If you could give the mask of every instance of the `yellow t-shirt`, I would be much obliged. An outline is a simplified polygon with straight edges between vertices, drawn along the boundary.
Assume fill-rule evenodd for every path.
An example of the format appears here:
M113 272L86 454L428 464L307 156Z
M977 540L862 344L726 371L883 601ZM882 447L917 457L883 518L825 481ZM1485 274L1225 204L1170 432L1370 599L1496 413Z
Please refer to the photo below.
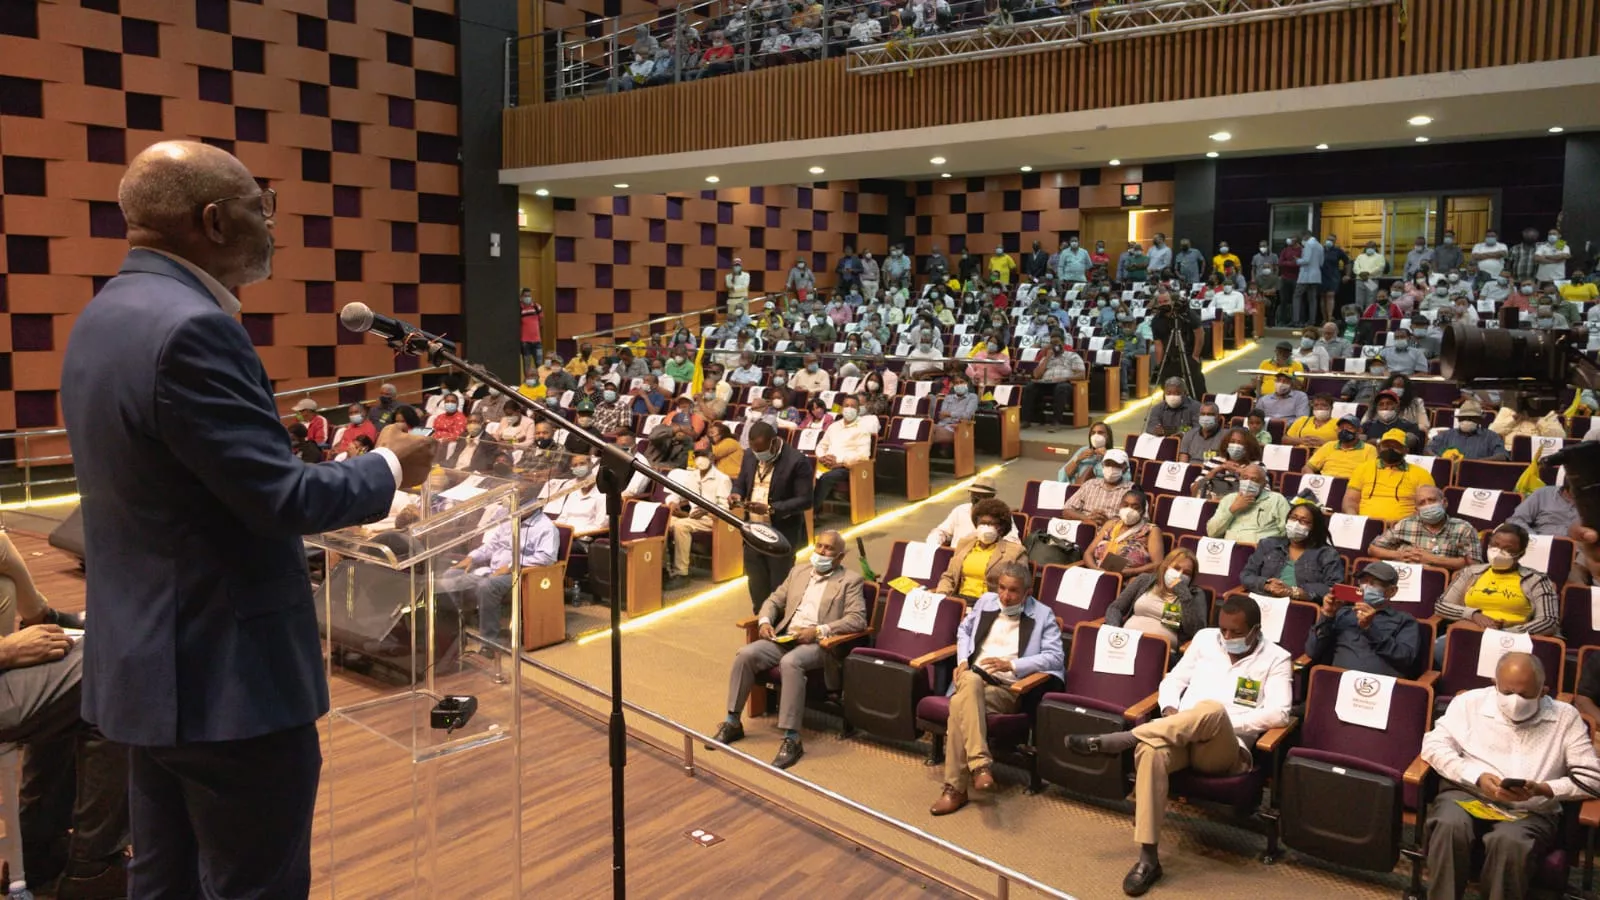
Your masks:
M1559 288L1560 295L1566 302L1579 304L1589 301L1600 299L1600 288L1591 283L1578 285L1570 283Z
M961 596L976 598L987 591L986 580L986 571L991 557L995 549L993 545L986 547L975 544L964 559L961 572L962 578L958 592Z
M1296 419L1289 427L1285 434L1286 438L1295 438L1312 437L1319 438L1326 442L1336 442L1338 434L1338 422L1331 417L1320 425L1316 424L1316 420L1310 416L1303 416Z
M1326 476L1348 478L1364 463L1376 460L1377 454L1373 445L1364 442L1352 449L1342 449L1334 439L1316 448L1309 460L1309 468Z
M1435 484L1431 473L1422 467L1407 463L1403 469L1382 467L1376 459L1360 465L1349 478L1347 493L1354 492L1361 497L1359 514L1388 521L1397 521L1415 513L1414 494L1418 487Z
M1289 364L1280 365L1273 359L1269 359L1260 364L1259 369L1280 373L1295 375L1305 372L1305 368L1299 361L1291 360ZM1275 389L1276 379L1273 375L1263 376L1262 390L1263 394L1271 394Z
M1515 568L1505 572L1499 572L1491 568L1484 571L1467 591L1464 601L1467 607L1482 612L1485 616L1505 624L1521 624L1531 618L1532 608L1522 589L1520 571Z

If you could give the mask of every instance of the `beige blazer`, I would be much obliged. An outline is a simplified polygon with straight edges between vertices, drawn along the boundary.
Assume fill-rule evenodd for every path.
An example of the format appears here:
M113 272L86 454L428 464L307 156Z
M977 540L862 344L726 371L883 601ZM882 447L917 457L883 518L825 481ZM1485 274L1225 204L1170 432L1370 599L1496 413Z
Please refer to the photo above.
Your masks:
M862 576L837 564L828 576L819 608L818 619L830 634L844 634L862 631L867 625ZM808 561L795 566L784 581L763 603L758 617L771 621L776 631L782 633L800 606L813 575L813 568Z
M968 554L977 544L977 534L971 534L956 544L950 563L936 587L935 592L955 596L961 585L963 565ZM1022 545L1002 538L996 544L985 569L986 591L995 591L998 567L1009 562L1028 562L1027 554Z

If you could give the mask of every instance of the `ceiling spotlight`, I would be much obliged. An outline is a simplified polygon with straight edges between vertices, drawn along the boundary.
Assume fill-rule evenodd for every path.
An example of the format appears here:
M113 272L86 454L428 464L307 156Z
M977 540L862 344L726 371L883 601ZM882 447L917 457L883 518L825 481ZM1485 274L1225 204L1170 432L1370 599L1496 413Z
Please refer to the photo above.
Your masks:
M1112 159L1108 161L1110 166L1121 166L1121 159Z
M1320 151L1329 149L1329 145L1326 143L1320 143L1313 148Z
M1427 143L1430 139L1426 136L1419 135L1413 140L1417 143Z
M616 189L627 189L631 186L627 183L617 183L612 186Z
M535 195L541 197L545 197L549 196L549 191L543 188L535 189Z
M1548 133L1554 134L1558 134L1564 132L1564 127L1560 126L1553 126L1548 129Z
M1407 120L1408 124L1412 126L1425 126L1432 123L1433 119L1429 116L1423 115L1418 115L1412 117Z
M941 156L937 156L930 159L929 162L934 165L943 165L947 160Z
M808 169L810 174L815 175L819 175L824 173L825 169L820 166L813 166Z
M1208 158L1217 158L1221 155L1215 151L1209 151L1204 155Z
M941 173L941 178L948 178L952 177L951 173L945 172L946 173Z
M1224 131L1220 131L1209 135L1210 139L1217 142L1225 142L1231 139L1232 136L1230 132Z
M706 183L718 183L720 180L719 176L714 175L710 175L705 178Z
M1033 171L1033 167L1029 165L1024 165L1020 167L1020 172L1027 173Z

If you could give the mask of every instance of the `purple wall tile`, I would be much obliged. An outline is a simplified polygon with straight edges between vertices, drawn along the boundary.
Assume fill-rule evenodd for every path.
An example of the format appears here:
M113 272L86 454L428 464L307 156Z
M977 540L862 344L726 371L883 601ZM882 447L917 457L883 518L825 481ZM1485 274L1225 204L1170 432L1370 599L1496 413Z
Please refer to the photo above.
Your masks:
M557 262L575 262L575 238L558 236L555 239L555 258Z
M593 223L594 237L604 239L608 239L612 238L613 221L612 217L608 215L595 215Z
M666 218L669 220L683 220L683 198L670 196L666 198Z
M34 351L50 351L54 350L53 318L51 314L30 314L14 313L10 315L12 350L17 352Z
M324 281L311 281L304 284L305 309L306 313L332 313L334 309L334 287L332 282Z
M814 271L823 272L831 271L826 252L816 252L812 254L810 266Z
M709 292L716 290L715 282L716 278L716 271L712 269L700 269L700 290Z
M32 428L55 427L58 425L56 391L18 391L14 394L16 424L18 428Z
M603 313L595 315L595 330L608 330L614 327L614 316L609 313Z
M364 335L359 333L352 332L340 326L336 320L330 318L329 325L336 333L336 343L340 345L354 345L364 343Z
M302 219L302 240L305 247L312 248L332 248L333 244L331 218L326 216L304 215Z
M734 204L727 202L718 202L717 217L718 224L727 225L733 224Z
M825 211L813 211L813 216L812 231L828 231L828 213Z
M417 313L419 305L418 298L418 287L414 284L393 284L392 289L392 297L393 307L396 314L413 315Z
M269 313L243 313L240 320L251 340L252 346L272 346L274 342L274 315Z
M629 215L631 206L630 199L627 195L615 196L612 199L613 214L623 216Z
M858 210L858 192L850 191L843 192L843 211L850 213L856 213Z
M777 250L767 250L765 256L765 269L775 271L784 270L780 252Z
M812 233L809 231L800 231L796 233L796 248L801 251L810 251L812 248Z
M949 245L946 252L949 256L958 256L961 251L966 248L966 235L962 234L950 235L948 241Z
M613 294L614 310L618 313L627 313L631 312L631 291L627 289L616 289Z
M796 197L796 207L802 209L811 209L813 205L813 189L806 187L798 187Z
M683 245L679 244L667 244L666 263L669 266L681 266L683 263Z
M765 243L765 229L758 227L749 227L749 243L752 248L763 248Z
M700 193L700 199L705 200L717 200L717 190L702 190Z
M605 264L595 264L594 285L597 288L611 288L613 280L613 270L611 265Z
M647 271L648 285L649 290L665 290L666 272L665 267L650 266Z
M666 225L665 220L655 219L648 219L648 240L652 243L664 243L666 240Z
M754 186L749 189L749 202L753 204L764 204L764 186Z
M1036 211L1023 211L1021 219L1021 227L1023 232L1034 233L1039 231L1040 223L1039 213Z
M408 353L403 354L396 354L394 361L394 372L404 372L413 371L421 367L421 358Z
M576 311L576 289L571 287L558 287L556 293L556 312L561 313L572 313Z
M631 263L631 242L623 241L617 241L613 243L613 263L619 265L627 265Z
M766 227L775 228L781 227L781 208L775 207L765 207L766 219Z
M724 270L730 268L732 263L732 252L730 248L718 247L716 251L716 265L719 270Z
M360 187L336 185L333 188L333 206L335 216L343 217L360 218L362 214L361 191Z
M702 223L700 227L700 245L705 246L715 245L716 240L716 226L709 223Z
M126 225L119 205L114 202L90 201L89 205L90 233L92 237L121 239L126 237Z
M1077 186L1059 188L1059 204L1061 208L1078 208L1079 204L1079 187Z

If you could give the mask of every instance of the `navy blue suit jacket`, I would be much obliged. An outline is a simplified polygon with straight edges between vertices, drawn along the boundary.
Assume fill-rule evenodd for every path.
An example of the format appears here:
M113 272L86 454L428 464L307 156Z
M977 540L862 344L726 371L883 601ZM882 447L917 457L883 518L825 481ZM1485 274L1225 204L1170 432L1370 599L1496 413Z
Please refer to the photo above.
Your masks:
M301 536L380 518L387 512L396 485L384 457L370 453L343 464L307 465L293 455L263 367L247 333L189 270L161 254L135 249L75 323L62 367L62 401L82 499L85 534L89 633L85 640L83 714L112 740L146 747L249 738L312 722L329 709L325 669Z

